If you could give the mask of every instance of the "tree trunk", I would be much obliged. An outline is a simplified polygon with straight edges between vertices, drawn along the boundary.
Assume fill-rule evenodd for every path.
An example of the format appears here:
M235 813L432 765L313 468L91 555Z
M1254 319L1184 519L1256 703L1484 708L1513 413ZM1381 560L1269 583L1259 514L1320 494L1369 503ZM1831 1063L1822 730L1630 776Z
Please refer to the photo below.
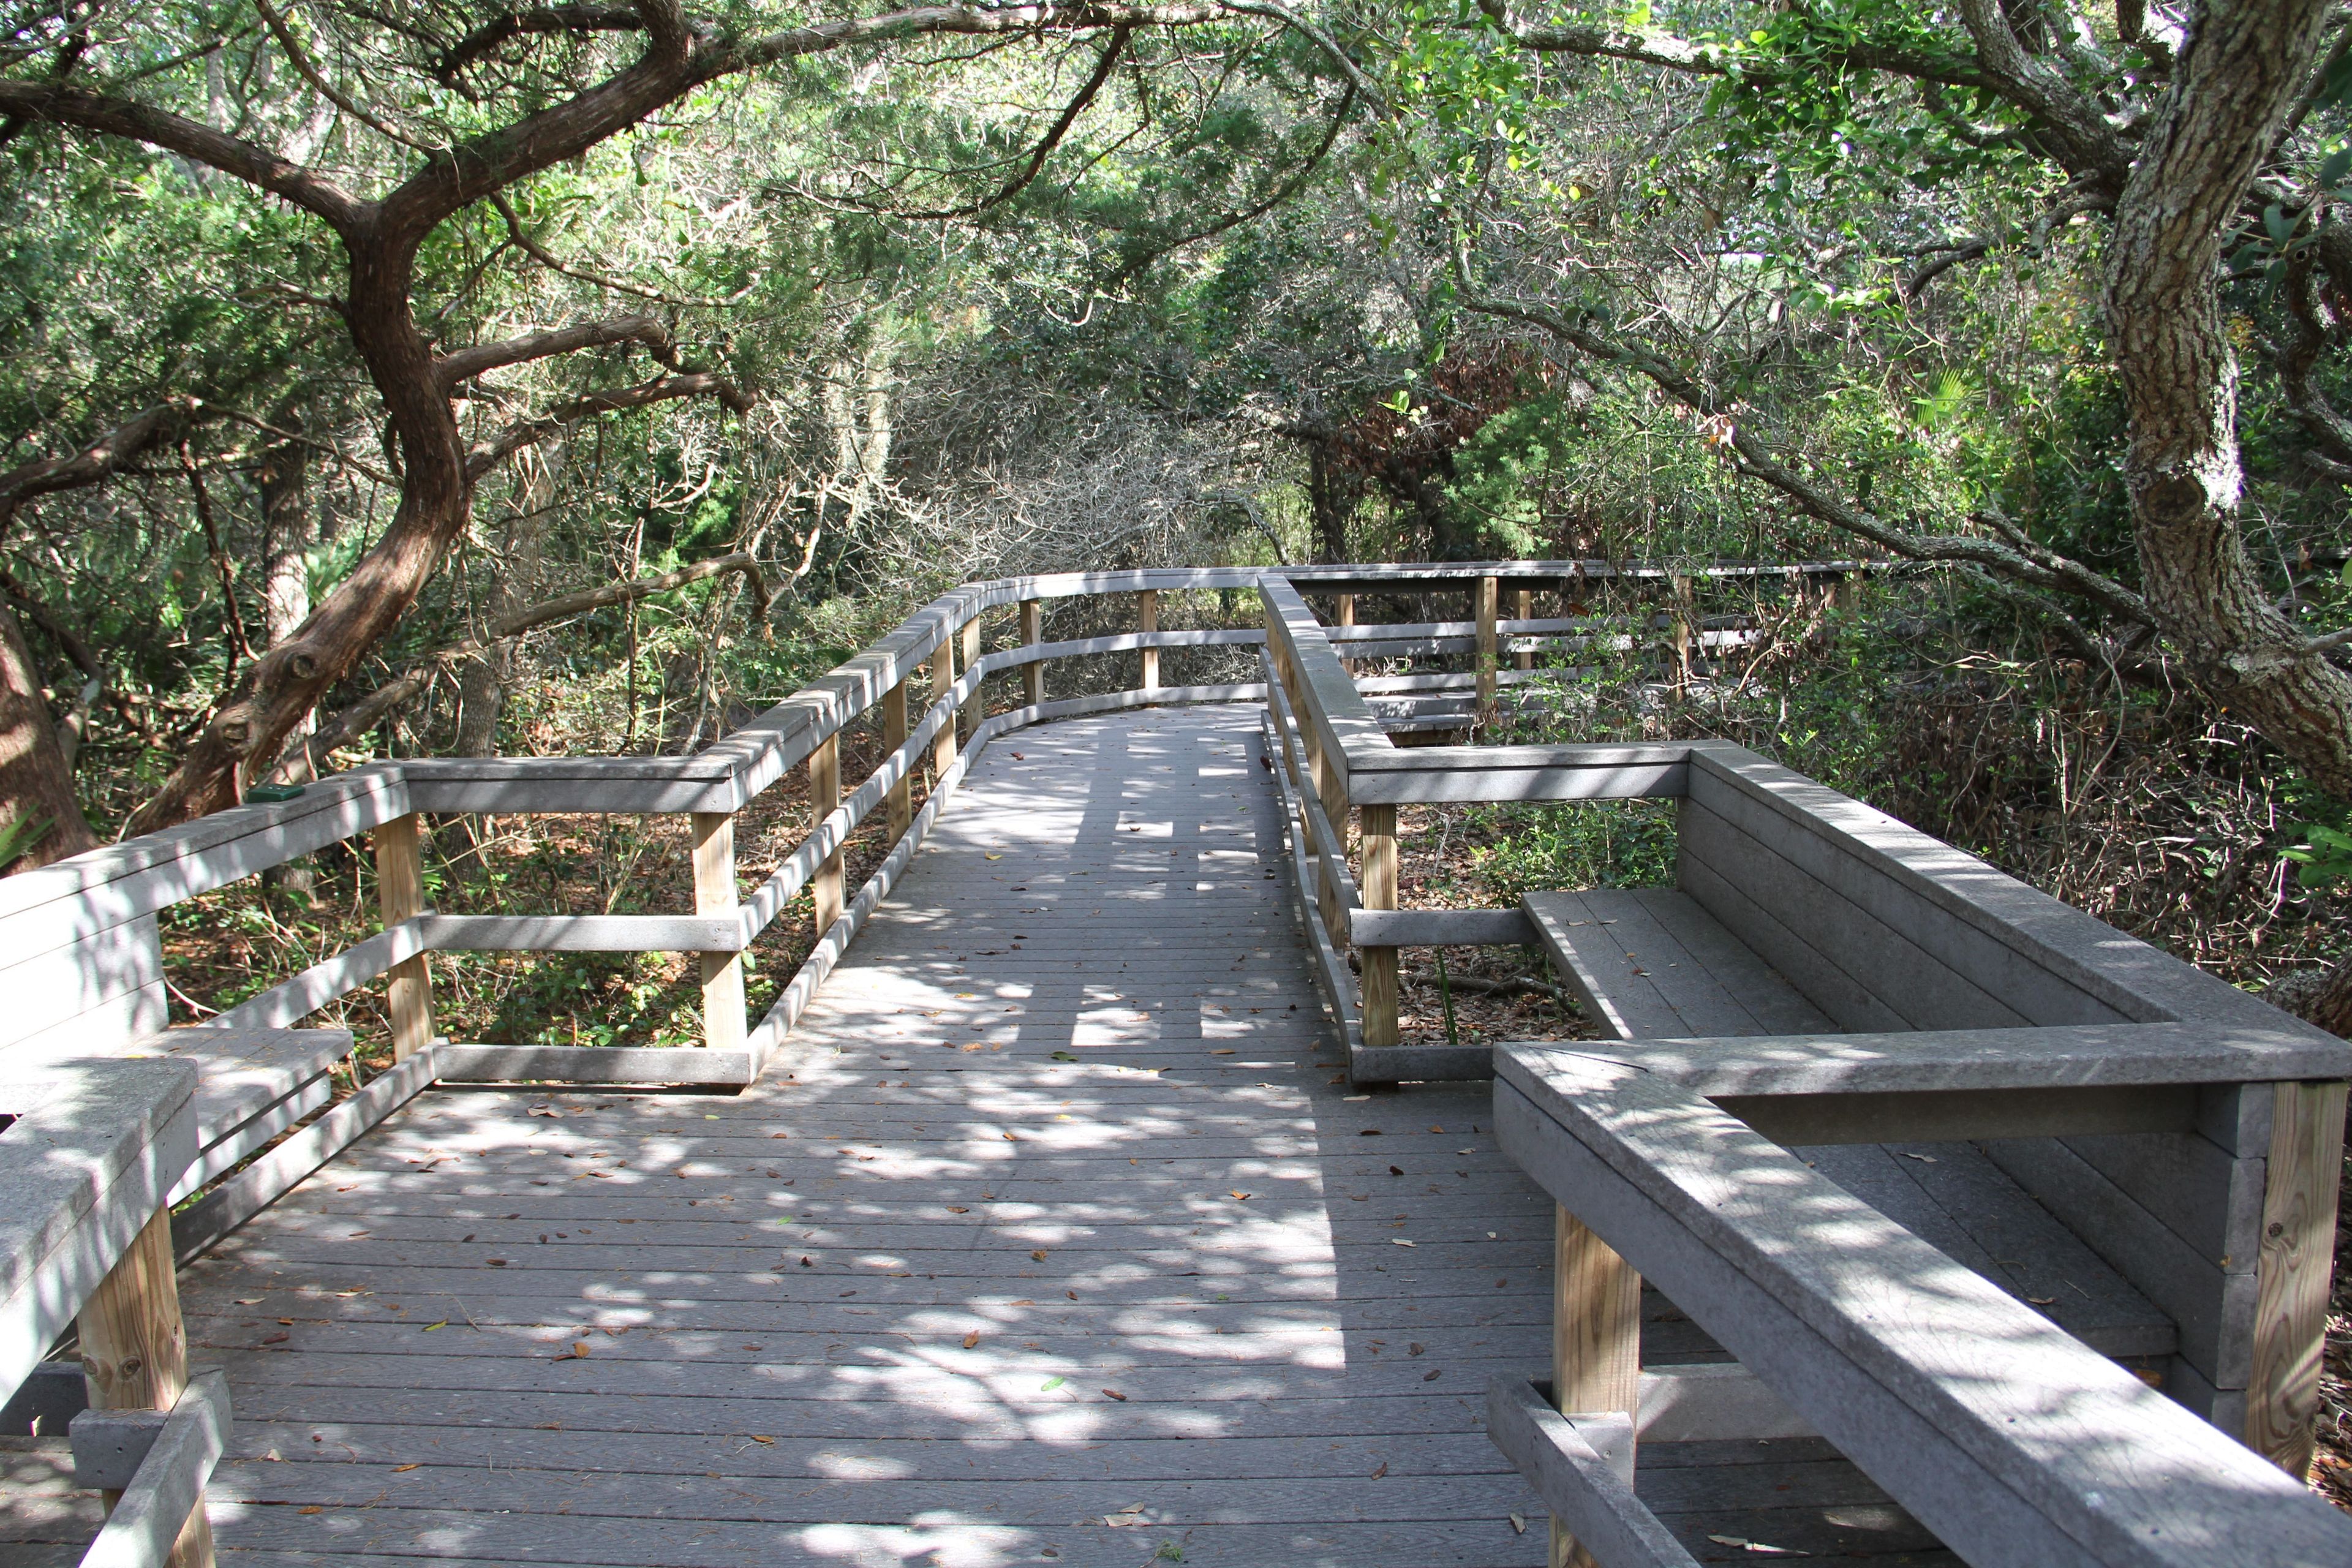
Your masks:
M161 789L132 816L131 832L147 833L237 803L250 773L274 760L323 695L396 627L467 523L473 482L461 434L426 342L413 320L408 298L419 234L384 237L351 236L346 318L354 346L366 363L397 435L404 484L400 502L382 538L294 632L252 664Z
M564 448L558 443L524 456L525 470L516 496L516 510L500 531L500 566L493 600L494 621L521 610L537 599L546 538L551 524ZM466 665L459 678L460 710L455 749L458 755L485 757L498 755L498 727L507 684L512 679L520 638L505 638Z
M2352 956L2347 956L2331 972L2325 983L2302 1011L2308 1022L2347 1039L2352 1039Z
M272 648L292 635L310 615L310 552L318 541L320 532L309 503L307 482L310 457L307 447L289 441L267 454L257 475L262 517L263 617L265 646ZM307 750L301 742L316 725L315 708L300 720L275 774L286 783L305 783L312 776ZM263 883L308 897L315 893L316 868L310 856L265 869ZM276 420L283 428L300 425L301 410L290 405L279 408Z
M81 812L37 667L13 612L0 605L0 810L7 826L28 821L44 824L23 854L5 868L8 873L27 870L97 847L98 841Z
M1308 462L1308 489L1317 563L1334 563L1349 561L1348 522L1357 498L1358 487L1336 461L1332 442L1328 438L1308 438L1305 443Z
M2258 730L2335 795L2352 798L2352 677L2307 647L2308 638L2275 607L2243 545L2236 517L2243 481L2235 428L2237 365L2219 306L2216 280L2221 238L2312 67L2328 9L2325 0L2208 5L2179 58L2175 82L2147 139L2115 215L2105 316L2130 421L2126 471L2147 602L2167 637L2230 716Z

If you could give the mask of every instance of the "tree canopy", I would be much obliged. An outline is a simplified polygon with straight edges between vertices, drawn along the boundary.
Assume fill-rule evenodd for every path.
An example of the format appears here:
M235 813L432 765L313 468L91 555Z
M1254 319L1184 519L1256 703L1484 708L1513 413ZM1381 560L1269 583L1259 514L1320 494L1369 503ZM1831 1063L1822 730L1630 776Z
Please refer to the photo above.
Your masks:
M390 746L530 750L550 679L626 684L597 745L689 747L938 584L991 572L1192 559L1869 553L1937 563L1983 605L2119 681L2185 682L2261 736L2323 796L2352 800L2352 600L2340 572L2352 447L2343 346L2352 321L2352 26L2325 5L1823 0L1517 9L1504 0L930 5L356 4L347 0L70 0L14 7L0 38L0 791L24 866Z

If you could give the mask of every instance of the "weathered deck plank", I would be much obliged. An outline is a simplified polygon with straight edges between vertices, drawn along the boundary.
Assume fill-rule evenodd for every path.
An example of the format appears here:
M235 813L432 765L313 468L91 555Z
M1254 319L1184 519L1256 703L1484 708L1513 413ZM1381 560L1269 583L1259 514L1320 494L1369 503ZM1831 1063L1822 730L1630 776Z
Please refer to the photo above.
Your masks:
M1488 1372L1540 1365L1548 1209L1495 1149L1482 1089L1349 1099L1296 939L1253 710L1149 711L1038 729L997 742L795 1033L797 1054L740 1098L440 1089L386 1123L192 1270L187 1290L199 1354L226 1362L240 1398L236 1446L215 1487L226 1557L261 1564L296 1555L567 1563L1137 1563L1173 1542L1188 1563L1534 1564L1543 1552L1531 1496L1478 1429Z

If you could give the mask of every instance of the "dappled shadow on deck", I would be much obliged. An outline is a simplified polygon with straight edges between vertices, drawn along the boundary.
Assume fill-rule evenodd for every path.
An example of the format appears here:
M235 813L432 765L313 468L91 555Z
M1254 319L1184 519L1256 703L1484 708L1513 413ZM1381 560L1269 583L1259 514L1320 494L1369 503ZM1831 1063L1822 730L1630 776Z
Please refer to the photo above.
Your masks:
M223 1546L241 1563L386 1559L669 1564L1528 1564L1542 1560L1540 1512L1480 1429L1486 1377L1547 1361L1549 1205L1493 1147L1483 1085L1349 1098L1297 943L1254 710L1160 710L1031 730L998 742L794 1037L800 1049L741 1098L438 1089L392 1121L190 1272L184 1284L198 1356L229 1364L238 1432L214 1493Z

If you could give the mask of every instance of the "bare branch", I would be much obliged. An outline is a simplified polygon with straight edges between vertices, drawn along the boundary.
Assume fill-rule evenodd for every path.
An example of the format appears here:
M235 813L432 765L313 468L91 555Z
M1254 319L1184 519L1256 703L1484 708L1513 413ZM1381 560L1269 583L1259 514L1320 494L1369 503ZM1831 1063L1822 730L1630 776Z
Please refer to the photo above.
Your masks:
M0 474L0 525L5 523L20 504L37 496L99 484L161 441L177 439L190 425L211 413L194 398L175 398L143 411L69 456L37 460Z
M1751 430L1729 418L1719 397L1681 370L1640 348L1595 331L1578 321L1546 308L1486 296L1475 288L1470 274L1465 236L1458 237L1453 261L1463 304L1472 310L1538 327L1585 356L1632 370L1695 414L1723 416L1723 443L1742 471L1785 495L1811 516L1909 559L1970 563L2038 587L2084 598L2123 619L2148 625L2151 614L2138 594L2078 563L2028 542L2024 545L1967 535L1922 534L1899 527L1839 500L1787 465Z
M536 419L520 421L474 447L467 456L467 478L478 479L513 453L551 437L565 426L599 415L630 410L680 398L712 395L738 415L749 412L750 401L732 381L713 373L691 372L660 377L634 386L596 392L561 405Z
M893 213L893 216L922 220L946 220L975 216L1004 203L1033 183L1055 148L1109 78L1131 35L1129 27L1115 27L1093 73L1038 143L1024 169L1010 179L992 195L974 203L956 207Z
M482 632L430 653L401 675L320 725L294 755L279 764L273 776L288 774L289 764L305 759L315 774L330 752L369 731L390 711L422 692L437 673L485 654L496 644L533 629L610 605L633 602L729 573L740 573L752 587L755 620L765 622L771 594L757 560L749 552L735 552L656 575L565 595L495 617Z
M640 314L525 334L518 337L459 349L437 357L436 367L444 389L453 388L474 376L502 366L542 359L587 348L633 341L642 342L667 364L674 358L670 335L666 324L652 316Z
M334 106L394 142L425 152L429 149L375 116L333 87L311 61L287 23L268 0L252 0L266 25L299 76Z
M0 114L120 136L174 153L246 181L320 217L348 238L360 232L371 215L371 208L315 171L287 159L267 148L166 110L64 84L0 81Z

